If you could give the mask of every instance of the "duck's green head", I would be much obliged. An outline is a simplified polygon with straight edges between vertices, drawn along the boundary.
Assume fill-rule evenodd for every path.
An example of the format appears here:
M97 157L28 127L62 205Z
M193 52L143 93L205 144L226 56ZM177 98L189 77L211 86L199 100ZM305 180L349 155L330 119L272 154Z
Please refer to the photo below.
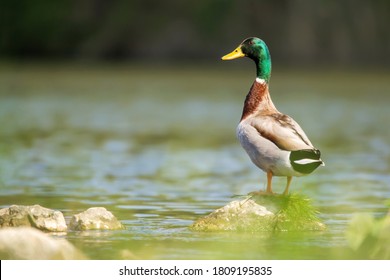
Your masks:
M267 46L264 41L255 37L251 37L244 40L235 50L228 54L222 57L222 60L232 60L238 58L244 57L248 57L255 61L257 69L257 77L264 80L269 81L271 74L271 59L269 51Z

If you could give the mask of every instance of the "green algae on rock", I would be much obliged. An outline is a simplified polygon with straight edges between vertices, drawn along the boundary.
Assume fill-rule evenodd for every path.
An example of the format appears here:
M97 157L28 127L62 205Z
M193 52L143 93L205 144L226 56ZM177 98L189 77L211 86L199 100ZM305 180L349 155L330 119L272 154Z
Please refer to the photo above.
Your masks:
M191 225L190 229L197 231L228 231L251 232L293 231L320 231L325 229L326 227L320 220L318 216L318 212L314 207L309 199L301 194L279 195L271 195L263 193L250 193L247 197L241 200L234 200L225 206L214 211L208 215L201 218Z

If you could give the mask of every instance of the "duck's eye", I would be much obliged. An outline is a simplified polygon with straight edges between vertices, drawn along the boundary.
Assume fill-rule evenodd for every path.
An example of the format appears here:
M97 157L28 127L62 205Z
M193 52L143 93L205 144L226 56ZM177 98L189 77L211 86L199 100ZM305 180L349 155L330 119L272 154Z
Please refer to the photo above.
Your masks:
M249 45L253 45L253 41L249 41Z

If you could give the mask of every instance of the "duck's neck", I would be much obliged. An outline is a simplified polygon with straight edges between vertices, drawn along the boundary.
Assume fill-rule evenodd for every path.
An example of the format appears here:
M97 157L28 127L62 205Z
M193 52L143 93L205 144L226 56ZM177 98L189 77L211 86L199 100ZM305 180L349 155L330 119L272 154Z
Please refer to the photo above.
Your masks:
M268 53L267 51L266 56L261 59L257 58L253 58L254 61L256 65L257 77L258 78L265 80L268 84L269 83L271 75L271 58L269 52Z
M264 115L273 113L278 112L273 103L270 96L268 82L264 79L258 77L254 82L249 92L246 97L242 114L241 121L247 118L256 113L264 114Z

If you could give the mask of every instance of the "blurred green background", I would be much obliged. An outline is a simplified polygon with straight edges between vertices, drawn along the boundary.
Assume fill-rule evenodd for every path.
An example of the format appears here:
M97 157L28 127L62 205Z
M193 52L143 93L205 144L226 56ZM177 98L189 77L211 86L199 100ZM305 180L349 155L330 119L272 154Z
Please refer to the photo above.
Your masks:
M365 65L375 65L388 66L390 59L390 3L386 0L363 1L333 0L312 1L308 0L245 0L241 1L225 0L174 0L166 1L144 0L55 0L28 0L10 1L2 0L0 6L0 54L1 58L20 59L65 59L170 61L183 60L187 61L215 59L247 37L254 36L260 37L268 43L275 62L286 64L312 64L352 65L359 68Z

